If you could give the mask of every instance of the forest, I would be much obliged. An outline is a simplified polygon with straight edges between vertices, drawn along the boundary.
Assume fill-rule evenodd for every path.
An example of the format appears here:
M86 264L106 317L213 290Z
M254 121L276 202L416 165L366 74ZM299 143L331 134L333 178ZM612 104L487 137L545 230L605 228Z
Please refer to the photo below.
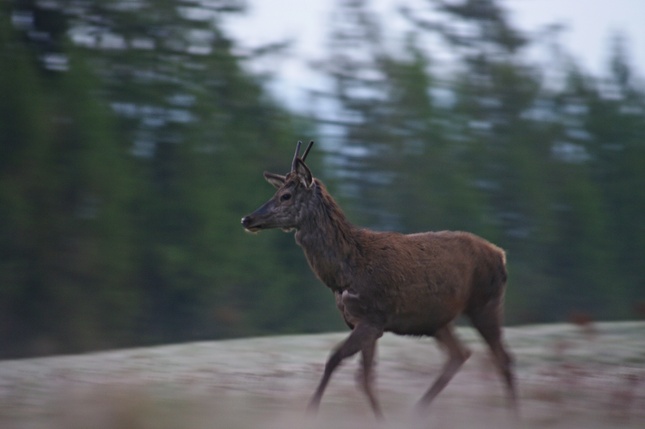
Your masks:
M516 27L500 0L426 0L427 11L402 7L400 11L413 28L394 45L366 0L338 0L328 26L328 53L313 64L330 81L329 91L311 91L307 98L318 108L297 112L267 88L273 76L252 71L250 64L268 56L275 62L287 54L288 46L279 44L241 51L222 25L229 15L246 13L242 0L57 0L10 0L0 5L0 359L207 339L341 330L344 326L329 291L315 279L292 235L272 230L253 237L243 232L239 220L269 198L273 189L262 179L262 171L287 172L296 140L316 140L307 164L327 185L353 223L375 229L408 232L449 229L473 231L507 250L510 277L506 301L507 325L564 321L581 314L598 321L645 318L645 138L645 80L630 61L629 46L620 34L612 35L604 73L598 75L584 69L558 41L558 25L530 35ZM548 52L548 62L540 62L528 53L537 46ZM438 46L452 54L448 60L437 54Z

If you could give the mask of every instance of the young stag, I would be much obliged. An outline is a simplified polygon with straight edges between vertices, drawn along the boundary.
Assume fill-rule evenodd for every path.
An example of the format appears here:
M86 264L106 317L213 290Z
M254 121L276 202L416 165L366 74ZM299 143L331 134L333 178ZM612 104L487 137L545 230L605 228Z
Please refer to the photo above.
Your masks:
M377 232L352 226L320 180L313 177L304 161L313 143L309 144L303 155L299 155L301 143L298 141L290 172L285 176L264 172L264 178L278 190L274 196L254 212L242 219L243 228L252 232L272 228L280 228L286 231L295 230L295 241L301 246L314 273L334 293L337 306L352 332L331 354L325 366L322 378L309 404L309 410L316 411L333 372L344 359L361 351L362 367L358 380L375 414L381 416L381 408L372 387L372 369L377 340L387 331L402 335L433 336L448 352L448 360L439 376L418 403L424 408L440 393L470 355L470 351L459 341L454 332L453 323L460 314L465 314L489 346L507 388L511 404L515 407L516 397L511 359L503 343L501 330L504 292L507 276L504 251L483 239L470 233L448 231L419 233L406 235L393 232Z

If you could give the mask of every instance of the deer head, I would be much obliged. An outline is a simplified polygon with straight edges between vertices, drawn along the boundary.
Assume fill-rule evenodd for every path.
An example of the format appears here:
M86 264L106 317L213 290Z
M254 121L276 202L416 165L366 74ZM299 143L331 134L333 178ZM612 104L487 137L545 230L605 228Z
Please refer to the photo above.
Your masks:
M288 231L298 228L307 206L307 201L312 195L315 182L311 172L304 162L314 142L310 142L302 156L299 155L302 142L298 141L292 163L290 172L284 176L264 171L264 178L277 189L275 195L251 214L242 218L242 225L247 231L256 232L263 229L278 228Z

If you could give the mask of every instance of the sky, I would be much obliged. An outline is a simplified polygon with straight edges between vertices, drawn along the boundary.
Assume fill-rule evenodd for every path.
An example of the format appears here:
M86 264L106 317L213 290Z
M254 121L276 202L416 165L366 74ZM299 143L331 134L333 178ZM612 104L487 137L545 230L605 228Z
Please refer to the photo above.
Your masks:
M301 107L306 89L324 87L324 77L316 74L309 65L310 61L325 57L329 25L336 2L331 0L245 0L248 8L245 14L228 18L224 23L227 32L238 41L240 49L256 47L269 43L287 40L291 42L287 57L263 66L275 73L276 79L272 86L273 92L291 107ZM580 64L595 75L601 75L605 67L610 45L610 37L618 31L626 38L631 60L642 75L645 70L645 0L503 0L502 4L510 11L512 22L524 31L533 32L548 24L557 23L563 24L568 28L558 39ZM425 7L424 0L371 0L371 9L378 13L381 22L388 33L400 31L408 25L396 10L402 4L416 9Z

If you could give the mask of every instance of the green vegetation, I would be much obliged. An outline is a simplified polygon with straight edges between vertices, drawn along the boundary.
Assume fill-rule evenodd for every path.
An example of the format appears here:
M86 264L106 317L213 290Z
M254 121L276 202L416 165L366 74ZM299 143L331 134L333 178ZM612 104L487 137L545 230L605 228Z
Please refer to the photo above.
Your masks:
M327 290L316 281L291 236L271 231L252 238L243 233L238 221L272 194L260 175L263 170L285 171L296 140L313 138L320 143L318 156L310 156L313 171L325 180L355 223L372 227L412 231L449 228L474 231L508 249L511 278L506 310L510 323L561 320L574 310L605 319L634 318L634 305L643 302L645 227L640 220L645 202L645 90L630 62L627 48L618 37L609 56L606 76L592 76L562 54L547 66L529 60L527 49L542 40L518 32L496 1L465 2L459 7L432 1L442 25L409 11L404 12L416 25L394 55L384 48L386 38L364 2L342 2L330 31L331 56L322 62L334 86L324 97L338 107L333 118L304 119L284 107L265 90L266 77L249 73L243 65L263 55L281 56L280 46L240 55L219 26L229 13L245 13L236 0L136 2L59 1L55 3L18 0L0 6L0 357L69 352L134 345L263 334L331 330L343 327ZM449 67L434 58L432 45L446 45L455 55Z

